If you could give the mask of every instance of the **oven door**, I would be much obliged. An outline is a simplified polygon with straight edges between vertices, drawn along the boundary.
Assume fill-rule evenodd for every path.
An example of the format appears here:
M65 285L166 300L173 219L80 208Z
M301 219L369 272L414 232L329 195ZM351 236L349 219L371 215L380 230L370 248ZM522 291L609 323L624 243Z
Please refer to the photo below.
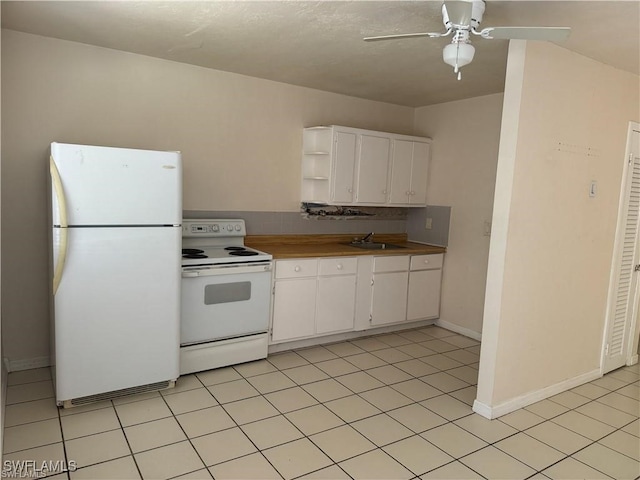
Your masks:
M255 266L233 266L219 267L215 266L183 269L182 278L181 331L181 346L213 341L265 332L268 330L271 292L271 264Z

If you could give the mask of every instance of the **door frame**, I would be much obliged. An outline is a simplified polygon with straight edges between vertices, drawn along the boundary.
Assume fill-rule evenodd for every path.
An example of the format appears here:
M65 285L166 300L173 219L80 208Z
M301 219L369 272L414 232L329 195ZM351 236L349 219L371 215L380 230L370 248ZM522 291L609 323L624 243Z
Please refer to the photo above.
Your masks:
M600 373L605 374L606 349L608 342L609 330L613 321L612 308L616 291L614 287L619 275L619 259L622 252L624 221L624 214L626 210L627 198L627 185L630 180L631 171L629 159L632 152L632 135L634 131L640 132L640 122L629 122L628 126L619 201L612 262L611 267L607 305L601 352ZM640 305L640 279L636 283L635 291L631 293L634 298L629 329L629 333L626 343L626 365L632 365L638 362L639 357L637 352L638 346L638 316ZM640 231L636 238L636 251L640 251Z

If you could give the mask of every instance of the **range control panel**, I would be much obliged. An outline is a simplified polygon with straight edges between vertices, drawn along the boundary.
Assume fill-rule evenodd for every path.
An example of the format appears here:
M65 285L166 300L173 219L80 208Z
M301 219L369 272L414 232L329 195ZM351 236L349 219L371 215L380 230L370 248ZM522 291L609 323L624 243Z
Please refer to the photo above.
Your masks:
M182 226L182 237L242 237L246 236L246 229L244 220L240 219L196 219L190 220L184 219Z

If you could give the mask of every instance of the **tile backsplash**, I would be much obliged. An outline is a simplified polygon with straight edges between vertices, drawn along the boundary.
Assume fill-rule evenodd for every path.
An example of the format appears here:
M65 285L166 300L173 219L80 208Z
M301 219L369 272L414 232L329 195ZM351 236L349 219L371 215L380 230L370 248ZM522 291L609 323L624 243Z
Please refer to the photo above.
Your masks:
M191 219L203 218L241 218L245 220L248 235L324 234L350 234L359 235L371 232L382 234L387 233L408 233L410 239L426 243L430 243L425 235L419 235L418 222L411 220L427 214L419 214L416 210L423 212L432 207L403 209L379 207L366 209L371 216L354 217L312 216L299 212L228 211L213 211L187 210L183 212L183 217ZM431 231L442 229L445 222L442 217L450 213L450 207L433 207L439 215ZM438 240L438 245L445 245L448 238L448 215L446 221L446 234L441 233L432 237Z
M248 235L275 235L298 234L360 234L372 232L379 233L406 233L406 216L399 217L385 217L373 216L350 218L310 216L297 212L269 212L247 211L183 211L184 218L241 218L245 220Z
M425 208L420 208L410 209L407 220L407 227L406 231L410 240L433 245L446 246L448 245L449 230L451 213L451 207L447 206L432 206L430 205ZM431 219L431 228L426 229L427 219Z

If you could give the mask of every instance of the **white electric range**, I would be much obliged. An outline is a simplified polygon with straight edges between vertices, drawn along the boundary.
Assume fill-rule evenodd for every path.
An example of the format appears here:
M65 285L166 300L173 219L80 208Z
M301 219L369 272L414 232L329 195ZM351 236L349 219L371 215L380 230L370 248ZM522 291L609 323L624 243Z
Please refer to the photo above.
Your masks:
M259 359L267 357L271 285L272 255L243 246L247 228L243 219L184 219L182 226L182 280L180 374L185 374Z

